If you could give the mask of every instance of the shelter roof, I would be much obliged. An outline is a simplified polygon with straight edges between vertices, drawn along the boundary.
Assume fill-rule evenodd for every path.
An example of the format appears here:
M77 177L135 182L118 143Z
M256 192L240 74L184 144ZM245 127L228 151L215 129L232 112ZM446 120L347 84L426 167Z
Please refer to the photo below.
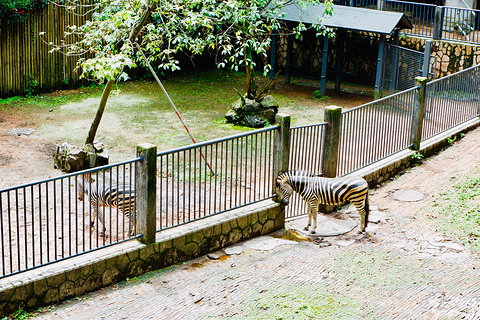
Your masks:
M369 32L383 34L391 34L395 28L402 29L409 29L413 28L411 22L407 19L403 13L385 11L335 5L332 16L326 15L325 16L322 24L328 27ZM280 15L279 19L287 21L297 22L301 22L305 24L309 24L318 23L324 14L325 4L307 4L305 9L300 8L297 4L289 4L280 9Z

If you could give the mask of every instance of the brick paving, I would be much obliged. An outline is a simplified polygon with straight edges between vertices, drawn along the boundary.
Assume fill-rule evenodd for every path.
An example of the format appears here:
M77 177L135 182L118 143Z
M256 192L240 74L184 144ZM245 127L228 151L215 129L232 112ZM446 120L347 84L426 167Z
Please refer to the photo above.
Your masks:
M237 319L474 319L480 319L480 260L478 255L436 231L434 223L427 215L432 212L434 199L453 182L479 172L480 156L477 145L480 140L480 129L475 129L449 148L375 190L369 201L378 208L379 223L371 223L368 228L369 236L359 235L353 232L341 236L320 238L314 241L297 241L277 246L271 250L255 250L244 243L240 254L227 256L219 252L220 259L212 260L205 256L104 289L43 310L37 314L36 319L218 319L227 317ZM0 173L4 179L0 188L11 184L15 181L28 182L47 175L40 164L28 172L21 170L26 160L9 158L9 163L18 167L0 165ZM391 198L392 192L402 189L413 189L424 193L426 198L417 202L402 202Z

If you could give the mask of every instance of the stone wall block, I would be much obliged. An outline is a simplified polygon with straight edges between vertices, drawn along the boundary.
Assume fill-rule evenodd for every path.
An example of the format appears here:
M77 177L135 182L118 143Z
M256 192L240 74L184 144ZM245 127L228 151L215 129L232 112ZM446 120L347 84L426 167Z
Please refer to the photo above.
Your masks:
M61 273L47 278L47 284L49 287L58 288L61 284L67 280L66 273Z
M130 261L133 261L138 259L139 257L139 251L135 250L133 251L131 251L127 253L127 255Z
M228 240L230 245L231 244L236 243L242 240L243 236L242 231L240 228L235 228L234 230L233 228L228 236Z
M255 235L253 231L253 227L254 226L250 225L248 226L242 230L242 236L245 240L246 239L252 236L256 236Z
M259 223L261 222L259 221L252 226L252 231L255 236L261 234L263 228L263 224Z
M222 235L226 236L230 233L232 229L229 222L226 222L221 224L222 230Z
M116 257L115 262L115 266L119 271L124 272L125 272L126 268L127 268L130 261L126 255L120 255Z
M46 304L52 304L57 302L60 301L59 298L59 293L58 288L50 288L43 298L43 302Z
M261 211L263 212L259 212L258 217L259 215L259 219L258 221L263 225L268 219L268 212L266 211Z
M248 224L248 220L247 216L245 216L238 219L238 227L243 230L243 229L247 227L249 223Z
M129 265L129 267L126 276L129 277L134 277L138 275L142 274L146 271L144 271L143 261L139 259L138 260L132 261Z
M86 280L81 278L79 278L79 279L75 281L75 296L79 296L85 293L86 292L85 288L85 284Z
M159 243L159 247L158 252L162 253L173 247L173 240L168 240Z
M173 239L173 247L177 249L179 249L183 247L186 243L185 241L185 237L183 236Z
M143 260L147 260L149 256L150 256L155 253L155 246L153 245L147 245L147 246L141 249L140 252L140 259ZM191 234L189 238L191 239Z
M202 230L202 232L204 237L206 238L210 238L214 235L214 231L213 227L209 227Z
M14 289L13 287L6 290L0 291L0 301L2 302L6 301L10 301L12 297L14 292L15 292L15 287ZM47 280L43 279L39 281L45 282L45 286L46 285L46 281Z
M14 292L13 297L12 295L11 301L16 302L22 302L27 300L27 298L34 294L34 287L33 283L28 283L17 287Z
M262 234L266 234L274 231L275 225L274 221L272 220L268 220L263 226L262 230Z
M66 280L68 281L66 281L60 285L59 290L59 298L63 300L63 299L67 299L75 296L75 286L74 282Z
M122 281L122 273L114 266L113 266L109 268L102 274L102 284L106 286L120 281L121 279Z
M105 272L106 268L106 261L99 261L92 264L93 270L95 274L101 275Z
M34 290L33 290L35 295L40 296L44 295L48 290L48 286L46 278L35 281L34 286ZM0 292L0 295L4 293L2 292ZM0 300L4 300L1 298L0 296Z
M197 243L199 243L205 238L202 231L197 231L193 233L192 234L192 242L199 244Z
M71 269L66 272L66 276L67 280L73 281L74 282L80 278L81 278L81 269Z
M93 266L91 265L86 265L81 268L81 278L85 279L85 280L89 278L93 272Z
M182 252L183 256L187 259L196 255L196 254L199 250L198 244L193 242L191 242L182 247L180 251Z
M84 284L85 292L92 291L99 289L101 286L101 275L93 273L85 280Z

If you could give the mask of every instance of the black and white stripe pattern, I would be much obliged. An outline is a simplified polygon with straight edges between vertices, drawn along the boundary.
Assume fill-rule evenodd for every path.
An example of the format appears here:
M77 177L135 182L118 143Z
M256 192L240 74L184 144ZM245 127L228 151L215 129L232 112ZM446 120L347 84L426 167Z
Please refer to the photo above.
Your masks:
M91 178L89 173L82 176L77 179L78 200L83 201L85 195L94 211L91 223L91 227L93 227L100 207L107 207L114 208L116 207L128 217L130 222L129 231L131 235L133 234L136 215L135 210L135 190L133 186L116 184L110 184L99 181L98 182ZM105 228L103 213L103 210L98 217L103 226L102 236L104 234Z
M309 206L309 219L308 224L305 230L309 230L314 233L317 226L317 219L318 208L320 204L329 205L339 204L348 201L354 204L361 218L361 231L364 232L367 225L369 209L368 198L368 183L362 178L353 177L337 178L325 178L313 175L308 172L302 171L286 171L279 173L276 179L276 186L279 190L283 204L288 205L290 197L294 191L298 193ZM311 222L313 216L313 224Z

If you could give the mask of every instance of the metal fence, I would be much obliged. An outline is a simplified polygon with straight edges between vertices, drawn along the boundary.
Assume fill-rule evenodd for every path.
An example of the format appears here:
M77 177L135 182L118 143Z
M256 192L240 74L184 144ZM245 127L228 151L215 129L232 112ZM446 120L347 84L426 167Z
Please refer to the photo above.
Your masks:
M405 1L385 0L378 6L370 1L348 0L338 0L334 3L339 5L359 7L404 13L413 25L413 29L405 29L401 31L408 35L414 35L426 37L435 37L440 40L450 40L473 43L480 43L480 10L464 8L451 7ZM438 10L439 15L437 21L434 20Z
M342 114L342 121L340 135L337 175L341 176L364 167L368 165L409 147L410 143L411 123L413 115L413 107L418 99L416 89L414 88L375 101L344 112Z
M386 58L384 62L382 88L382 96L384 96L408 89L415 86L414 80L416 76L421 76L423 71L424 53L409 49L389 44L386 46Z
M480 89L480 70L479 66L475 66L448 76L427 83L425 113L422 130L422 140L425 140L480 115L480 105L479 101Z
M327 123L320 123L322 124L308 125L291 128L291 135L289 158L289 168L306 171L316 174L322 173L323 163L324 159L325 143L327 128ZM297 216L307 212L307 205L298 194L294 193L290 200L290 205L286 207L285 214L287 218Z
M273 149L274 135L279 126L273 126L268 128L172 150L158 153L157 202L158 211L157 224L160 230L223 212L272 197L273 171Z
M142 157L133 160L11 188L0 190L0 278L142 236L131 224L118 205L111 208L92 204L94 199L91 192L80 202L79 193L81 185L102 190L101 183L127 189L138 185L137 174L142 166ZM157 172L156 209L157 231L166 229L273 197L274 163L275 145L280 126L266 128L168 151L160 152L156 155ZM415 119L419 119L419 89L415 87L344 112L340 119L337 176L348 174L407 148L412 145L412 133L416 132ZM431 82L426 85L425 112L423 119L422 136L424 140L480 115L480 65ZM329 128L327 123L290 128L289 168L321 173L326 157L326 138ZM297 196L287 208L286 217L292 217L308 212L305 203ZM94 217L95 209L99 214Z
M85 195L83 201L79 200L79 187L88 183L83 175L77 173L1 190L0 191L0 251L1 255L0 268L0 278L9 275L35 268L130 239L135 238L129 233L130 221L117 207L109 208L98 206L94 207L90 205L92 194ZM91 184L97 186L102 182L114 185L135 185L135 166L138 159L107 166L97 169L85 171L93 178ZM99 210L98 215L94 218L95 209ZM91 228L92 221L96 227ZM103 228L106 234L102 235ZM100 223L101 218L105 224Z

